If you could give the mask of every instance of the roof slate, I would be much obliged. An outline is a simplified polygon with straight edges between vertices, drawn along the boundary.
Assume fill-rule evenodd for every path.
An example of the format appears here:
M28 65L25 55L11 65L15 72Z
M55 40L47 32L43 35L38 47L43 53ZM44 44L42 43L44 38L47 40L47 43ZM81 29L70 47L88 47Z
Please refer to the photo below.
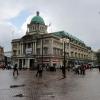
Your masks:
M57 32L53 32L53 34L58 36L62 38L68 38L76 42L84 44L84 42L76 37L67 32L63 31L59 31Z

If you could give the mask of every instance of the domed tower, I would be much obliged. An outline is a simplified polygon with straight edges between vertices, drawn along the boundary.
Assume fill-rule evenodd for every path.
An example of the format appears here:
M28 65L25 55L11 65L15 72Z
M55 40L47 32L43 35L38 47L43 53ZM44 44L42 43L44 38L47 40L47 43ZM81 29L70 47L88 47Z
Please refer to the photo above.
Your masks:
M37 33L38 34L42 34L47 33L47 25L45 25L45 23L42 17L40 15L39 17L39 12L37 10L36 15L36 16L32 18L30 24L27 25L28 31L29 34L33 34Z

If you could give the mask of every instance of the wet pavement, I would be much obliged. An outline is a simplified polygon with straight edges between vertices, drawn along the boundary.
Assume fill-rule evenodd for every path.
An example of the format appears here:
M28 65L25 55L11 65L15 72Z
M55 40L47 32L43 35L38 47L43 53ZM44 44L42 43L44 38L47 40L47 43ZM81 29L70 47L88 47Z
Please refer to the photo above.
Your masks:
M0 70L0 100L100 100L100 74L97 68L92 70L88 70L87 69L85 77L84 75L76 75L72 72L67 72L66 78L64 79L62 79L62 74L60 70L58 70L55 72L50 72L44 71L43 73L43 77L41 78L37 78L35 77L36 71L28 71L30 70L19 71L19 76L17 77L18 76L13 77L13 73L12 70Z

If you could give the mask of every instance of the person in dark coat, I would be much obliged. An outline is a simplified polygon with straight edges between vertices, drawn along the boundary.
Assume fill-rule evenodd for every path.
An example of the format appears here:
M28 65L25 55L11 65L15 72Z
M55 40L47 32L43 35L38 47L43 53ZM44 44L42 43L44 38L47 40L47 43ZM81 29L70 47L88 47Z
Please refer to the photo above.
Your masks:
M84 75L85 75L85 69L86 69L84 64L82 64L80 68L80 72L82 73L79 74Z
M13 70L13 76L15 76L15 72L17 73L17 77L19 75L18 70L17 66L18 68L17 64L15 64Z
M64 66L62 66L61 70L62 68L62 72L63 78L66 78L66 71Z
M100 65L98 65L99 73L100 71Z
M37 70L36 77L39 77L37 76L42 77L43 68L41 64L40 66L38 63L37 68Z

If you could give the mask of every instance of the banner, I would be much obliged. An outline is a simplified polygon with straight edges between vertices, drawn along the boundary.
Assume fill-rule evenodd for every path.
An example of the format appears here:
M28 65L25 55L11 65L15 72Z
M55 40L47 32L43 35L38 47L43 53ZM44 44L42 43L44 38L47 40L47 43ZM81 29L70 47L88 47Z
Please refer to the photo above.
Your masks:
M26 54L32 54L32 48L26 48Z

